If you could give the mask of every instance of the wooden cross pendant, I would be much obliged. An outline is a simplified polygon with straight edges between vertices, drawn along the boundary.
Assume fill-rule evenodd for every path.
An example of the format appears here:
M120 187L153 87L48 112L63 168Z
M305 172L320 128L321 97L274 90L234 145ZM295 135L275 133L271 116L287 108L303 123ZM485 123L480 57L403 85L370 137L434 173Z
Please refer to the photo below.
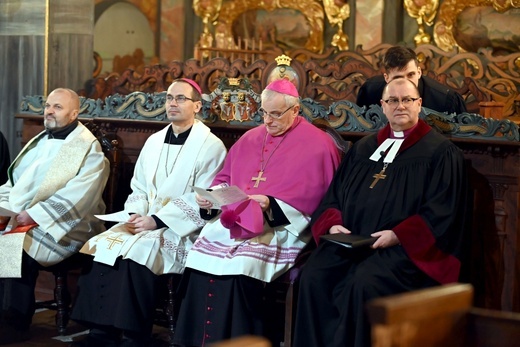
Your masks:
M254 188L257 188L259 185L260 181L266 181L266 177L262 177L263 173L263 171L259 171L259 173L257 177L252 177L251 181L256 181L255 185L254 183Z
M383 181L386 177L385 173L384 175L387 165L386 163L383 168L379 173L374 175L373 177L375 178L373 182L372 183L369 188L372 189L377 183L380 179L383 179Z

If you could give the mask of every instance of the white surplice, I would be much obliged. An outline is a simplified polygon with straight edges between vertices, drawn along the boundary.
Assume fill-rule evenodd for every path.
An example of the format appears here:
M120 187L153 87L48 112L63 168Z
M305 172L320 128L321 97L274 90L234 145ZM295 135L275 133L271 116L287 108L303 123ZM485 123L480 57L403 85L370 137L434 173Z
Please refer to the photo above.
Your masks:
M192 254L188 257L187 266L194 269L217 275L245 275L266 282L270 282L278 277L294 265L294 261L301 250L311 238L311 234L306 228L310 220L309 216L280 200L276 199L279 206L290 223L272 228L264 220L264 229L262 235L249 239L236 239L230 238L229 229L224 228L218 216L208 222L201 233Z
M26 233L24 248L27 253L41 264L46 266L55 264L77 252L88 239L104 230L103 224L93 214L105 213L105 205L102 199L102 193L109 175L109 165L95 136L79 122L77 127L63 140L51 139L43 132L33 138L22 150L10 167L10 180L0 187L0 206L15 212L21 212L25 210L38 225Z
M171 145L163 143L169 126L149 137L145 144L137 161L131 184L132 191L125 204L125 211L142 215L155 215L169 227L145 231L134 235L126 231L124 224L119 224L92 239L83 247L82 252L93 255L95 261L113 265L117 257L121 256L125 259L130 259L145 266L157 275L165 273L182 273L188 252L205 222L201 217L191 186L208 187L217 173L221 169L226 153L225 145L201 122L196 120L184 145Z

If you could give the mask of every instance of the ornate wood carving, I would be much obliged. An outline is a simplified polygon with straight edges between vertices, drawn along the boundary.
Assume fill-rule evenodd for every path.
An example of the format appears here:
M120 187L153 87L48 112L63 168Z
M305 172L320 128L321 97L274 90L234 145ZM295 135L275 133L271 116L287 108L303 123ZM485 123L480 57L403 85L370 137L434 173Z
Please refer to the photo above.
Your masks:
M416 49L424 73L455 89L465 97L469 112L485 115L489 113L482 109L479 103L493 101L503 103L503 110L499 112L500 118L509 118L520 122L520 52L502 56L493 56L491 50L482 49L477 53L453 51L446 52L439 48L431 45L420 45ZM249 64L240 59L230 61L225 58L215 58L203 64L197 60L191 59L184 62L175 61L166 66L159 65L147 67L142 75L128 69L121 76L113 75L88 81L86 89L79 93L84 96L94 99L103 99L115 93L125 95L135 91L150 93L164 91L173 79L181 77L192 78L200 84L204 93L211 93L217 88L223 77L247 79L257 94L267 85L268 76L276 66L276 61L257 60ZM303 99L310 98L329 105L340 100L347 100L355 102L358 90L367 78L381 73L380 67L383 55L391 45L383 44L367 50L358 47L355 51L337 51L331 48L322 53L317 53L302 49L292 51L287 54L292 59L291 66L297 73L301 81L300 93Z

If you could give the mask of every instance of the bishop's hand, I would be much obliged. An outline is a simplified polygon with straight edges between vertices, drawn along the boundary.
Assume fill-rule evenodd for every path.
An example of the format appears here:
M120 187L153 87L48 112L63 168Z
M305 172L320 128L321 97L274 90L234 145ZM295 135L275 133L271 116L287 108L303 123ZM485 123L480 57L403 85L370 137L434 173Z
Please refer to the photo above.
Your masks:
M258 202L262 209L262 213L263 212L267 211L270 207L270 203L269 198L265 195L249 195L249 197L250 199L255 201Z

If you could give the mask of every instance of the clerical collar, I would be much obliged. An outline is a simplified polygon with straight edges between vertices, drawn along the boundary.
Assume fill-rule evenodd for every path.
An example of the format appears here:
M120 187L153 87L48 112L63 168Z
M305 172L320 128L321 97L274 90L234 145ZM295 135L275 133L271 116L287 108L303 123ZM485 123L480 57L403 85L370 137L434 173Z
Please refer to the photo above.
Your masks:
M76 128L79 122L77 118L74 121L67 125L63 127L59 128L47 128L46 127L45 132L48 136L48 138L52 139L56 139L63 140Z
M165 137L164 143L168 144L179 145L183 145L186 141L191 131L192 127L191 127L187 130L181 133L176 136L173 132L173 127L169 126L167 133Z
M396 156L400 148L404 141L404 139L398 139L388 138L376 149L369 159L378 162L381 157L385 157L383 161L386 165L392 163Z
M412 127L403 131L395 131L391 130L390 133L390 138L393 139L403 139L405 138L417 127L418 123Z

